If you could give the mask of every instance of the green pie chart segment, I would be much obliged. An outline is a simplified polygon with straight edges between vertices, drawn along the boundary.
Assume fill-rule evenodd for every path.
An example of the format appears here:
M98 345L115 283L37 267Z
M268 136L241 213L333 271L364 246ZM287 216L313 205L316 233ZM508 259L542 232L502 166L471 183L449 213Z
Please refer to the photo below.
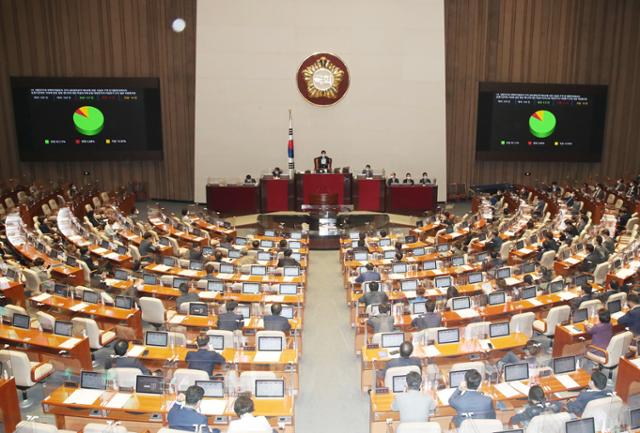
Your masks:
M104 126L104 115L99 109L91 106L83 106L77 109L76 109L73 115L73 120L76 130L81 134L89 136L93 136L99 134L102 130Z
M531 134L538 138L546 138L550 136L555 131L556 123L556 119L555 115L551 112L546 110L539 110L532 114L529 119L529 127Z

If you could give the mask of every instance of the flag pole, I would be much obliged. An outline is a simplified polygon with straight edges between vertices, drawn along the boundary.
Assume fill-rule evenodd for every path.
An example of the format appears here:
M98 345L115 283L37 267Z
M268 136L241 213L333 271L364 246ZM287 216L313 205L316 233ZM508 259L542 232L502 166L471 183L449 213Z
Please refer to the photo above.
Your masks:
M292 109L289 109L289 120L288 143L288 166L289 176L290 180L293 180L295 172L294 153L293 127L292 126Z

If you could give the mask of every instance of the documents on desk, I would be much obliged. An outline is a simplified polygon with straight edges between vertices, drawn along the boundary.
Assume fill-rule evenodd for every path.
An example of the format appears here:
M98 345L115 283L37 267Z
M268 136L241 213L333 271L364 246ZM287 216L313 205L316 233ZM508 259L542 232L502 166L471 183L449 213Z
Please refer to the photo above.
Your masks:
M233 278L233 274L226 274L220 273L216 275L216 278L225 280Z
M566 259L565 258L564 262L570 265L574 265L579 263L580 261L581 260L571 257L570 257Z
M108 253L105 257L112 260L118 260L120 259L120 255L119 254L115 252Z
M249 280L251 276L246 274L240 276L240 280L244 281L248 281Z
M62 343L58 345L59 348L66 349L71 349L75 347L81 340L80 338L71 337Z
M124 393L116 393L107 403L102 406L112 409L119 409L123 408L130 398L132 394Z
M96 248L91 251L96 254L101 255L106 253L110 250L100 247Z
M76 312L77 312L82 310L90 305L84 302L81 302L69 308L73 311Z
M282 352L276 351L258 351L255 355L253 361L257 363L272 363L279 362L281 357Z
M535 298L527 299L527 301L532 305L537 307L543 305L543 303L539 300Z
M188 276L190 277L194 277L199 276L200 272L201 271L185 269L179 272L180 275Z
M616 319L614 320L618 320L627 313L620 311L612 314L611 313L611 318Z
M529 391L529 385L520 381L512 381L514 382L509 382L510 385L520 393L524 395L528 395Z
M478 311L473 308L466 308L468 309L455 310L455 312L462 318L466 318L464 319L478 317L479 315Z
M76 389L70 396L65 399L64 403L71 405L75 404L86 405L91 405L103 394L104 390L82 389Z
M424 348L423 349L426 356L427 357L435 357L440 355L441 353L436 347L432 345L427 345L429 346L424 346Z
M449 400L457 388L444 388L446 389L438 390L437 392L437 396L439 401L444 405L448 405Z
M555 378L567 389L580 388L580 386L570 375L566 374L562 374L560 375L556 375Z
M9 280L5 277L0 277L0 289L5 289L9 287Z
M144 346L138 345L134 345L126 354L127 357L139 357L144 352L145 348Z
M156 264L158 265L154 265L152 270L158 272L166 272L171 269L171 267L161 264Z
M169 322L172 324L180 324L184 320L186 316L177 314L171 318Z
M200 401L199 411L204 415L210 416L215 415L223 415L227 406L227 399L213 399L205 398Z
M513 277L509 277L504 279L506 285L508 286L512 286L520 283L522 281L518 279Z
M52 297L51 296L51 295L47 293L42 293L42 294L32 297L31 299L36 302L43 302Z
M569 300L573 299L578 296L573 292L565 291L562 291L557 293L557 295L563 300Z
M507 398L511 398L520 395L520 392L516 390L508 383L501 383L496 385L495 386L496 391L497 390L503 395Z

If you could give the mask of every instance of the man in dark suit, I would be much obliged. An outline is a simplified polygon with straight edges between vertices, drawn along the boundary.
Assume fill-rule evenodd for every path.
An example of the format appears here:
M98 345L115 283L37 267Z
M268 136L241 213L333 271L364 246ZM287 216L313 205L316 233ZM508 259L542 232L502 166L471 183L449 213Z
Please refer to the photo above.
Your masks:
M89 268L92 272L98 269L98 265L95 263L90 255L87 247L81 247L79 251L80 253L80 260L81 260L86 263Z
M171 408L167 416L169 428L179 430L195 432L203 432L220 433L219 429L208 427L208 417L200 413L198 409L201 401L204 395L204 389L196 384L188 387L180 401L176 401Z
M421 370L422 364L420 358L415 357L411 357L413 350L413 346L411 342L405 340L400 346L399 350L400 354L400 358L395 358L388 361L382 375L383 379L388 369L396 367L411 366L418 366Z
M640 301L640 297L637 295L632 293L627 296L627 304L629 308L628 312L618 320L618 323L627 328L635 335L640 335L640 308L638 308Z
M393 184L399 184L399 180L396 176L396 172L392 172L386 181L387 185L389 186Z
M615 243L614 239L611 238L609 234L609 230L603 229L600 234L603 240L602 244L605 249L610 253L608 254L613 254L615 251Z
M118 340L114 345L114 353L115 357L107 360L105 367L105 369L116 368L136 368L140 369L143 375L151 375L150 371L139 359L126 356L128 349L128 342L124 340Z
M332 158L328 157L325 150L322 150L320 156L314 159L314 165L316 173L323 173L330 172L332 168Z
M280 315L282 311L282 305L279 303L273 303L270 308L271 312L271 315L265 315L263 318L264 329L274 331L281 331L286 333L290 331L291 327L288 319Z
M571 300L570 305L573 312L578 309L581 303L587 301L591 300L596 299L593 295L593 287L588 283L586 283L581 286L582 296L577 297Z
M390 306L387 304L382 304L378 306L379 311L379 315L373 317L367 320L367 325L373 329L374 334L382 332L392 332L395 330L394 323L394 318L389 314L390 310Z
M500 238L499 233L496 229L492 233L491 239L486 243L486 246L488 250L499 253L503 242L504 241Z
M406 173L405 178L403 181L403 185L404 184L414 185L415 183L413 179L412 178L410 173Z
M417 317L412 320L412 325L415 329L419 330L423 330L429 328L441 327L442 318L440 313L434 312L435 308L435 302L432 300L427 300L425 306L427 312Z
M478 389L482 381L482 377L478 371L474 370L470 370L465 373L465 379L451 396L449 400L449 405L458 413L453 417L453 421L456 427L459 427L463 420L468 418L479 419L496 419L496 414L493 405L492 398L478 391Z
M427 171L422 173L422 177L419 181L420 184L423 185L431 184L432 183L431 179L429 179Z
M234 312L239 304L235 301L229 300L231 301L227 301L225 306L226 312L218 315L218 329L222 330L235 331L243 328L243 316Z
M209 337L206 335L199 335L196 340L196 343L198 347L198 351L191 351L187 353L185 360L187 363L189 369L203 370L212 376L214 368L218 365L223 366L225 363L225 358L216 352L207 350L207 346L209 342Z
M373 264L367 262L366 268L367 270L358 276L355 281L357 283L362 283L368 281L380 281L381 279L380 273L374 270Z
M176 308L180 311L180 306L184 303L196 302L200 302L200 299L197 293L193 292L189 292L189 288L187 283L181 283L179 288L181 295L177 297L176 302Z
M595 252L595 247L591 244L586 244L586 250L588 254L580 265L579 270L583 272L591 273L596 269L597 265L603 262L602 256L596 250Z
M379 282L373 281L368 284L369 292L365 293L359 300L360 303L364 303L365 306L374 305L378 305L388 303L388 298L387 294L383 291L379 291Z
M300 266L300 263L298 261L291 257L293 252L291 249L288 248L283 251L283 257L279 259L277 263L277 267L292 266Z
M603 373L596 371L591 375L591 379L586 390L581 392L576 399L567 403L567 411L579 417L581 416L586 406L590 401L608 396L610 394L605 390L607 383L607 378Z

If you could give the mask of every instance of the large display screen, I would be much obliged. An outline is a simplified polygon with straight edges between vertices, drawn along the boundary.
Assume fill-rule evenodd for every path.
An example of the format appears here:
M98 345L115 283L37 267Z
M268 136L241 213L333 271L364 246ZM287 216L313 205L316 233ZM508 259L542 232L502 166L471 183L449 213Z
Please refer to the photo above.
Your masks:
M485 160L583 161L600 161L602 152L606 110L607 86L592 85L534 84L481 82L479 86L476 151L476 159Z
M69 160L120 160L163 159L159 82L158 78L71 78L11 77L18 144L20 159L24 161Z

